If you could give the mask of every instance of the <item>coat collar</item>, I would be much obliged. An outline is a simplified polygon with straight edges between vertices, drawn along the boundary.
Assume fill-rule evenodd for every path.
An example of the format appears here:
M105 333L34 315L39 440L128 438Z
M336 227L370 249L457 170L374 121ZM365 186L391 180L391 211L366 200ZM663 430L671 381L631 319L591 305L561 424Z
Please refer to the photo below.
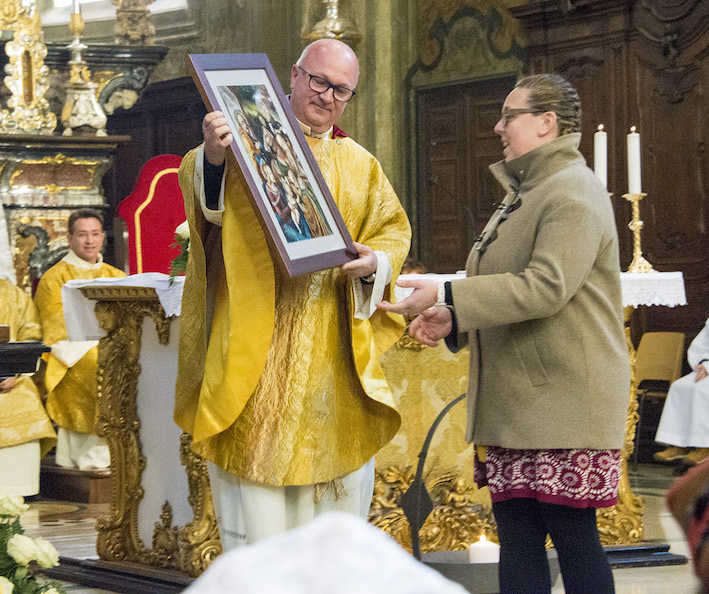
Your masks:
M537 183L573 163L585 163L584 158L578 150L582 133L571 133L556 138L510 161L503 160L489 166L490 170L497 180L507 192L513 191L517 192L536 185Z

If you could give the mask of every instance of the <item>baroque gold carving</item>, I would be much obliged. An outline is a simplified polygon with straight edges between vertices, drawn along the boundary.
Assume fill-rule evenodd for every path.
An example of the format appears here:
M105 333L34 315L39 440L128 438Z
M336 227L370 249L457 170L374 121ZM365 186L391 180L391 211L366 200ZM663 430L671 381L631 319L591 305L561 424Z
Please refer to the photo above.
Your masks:
M139 360L143 319L147 316L154 321L160 344L168 344L171 319L166 319L154 290L140 287L87 287L81 290L87 297L98 301L95 310L99 325L108 334L99 342L98 365L98 406L97 435L107 438L112 460L112 486L110 510L97 520L97 552L103 560L126 561L181 571L190 576L198 576L221 551L206 469L204 461L191 451L189 436L183 435L180 447L181 459L186 468L189 491L189 502L193 510L194 520L182 527L172 527L172 507L166 502L163 506L160 522L156 522L151 549L145 545L138 533L138 508L144 492L140 479L146 466L146 459L141 450L140 435L140 421L137 414L137 386L140 369Z
M497 542L496 527L491 508L474 502L472 496L474 489L452 471L430 471L424 481L434 503L434 509L420 530L420 545L422 553L451 550L464 550L484 534L488 539ZM384 471L376 471L374 494L368 520L388 534L408 551L412 550L410 527L401 507L401 498L410 486L414 478L414 473L410 467L403 469L395 466L391 466Z
M10 110L4 108L0 113L0 133L31 133L52 134L57 122L55 114L49 109L49 104L44 96L49 87L48 68L43 62L47 54L47 49L43 42L40 18L32 3L27 9L20 0L4 0L0 13L0 21L3 30L13 30L13 39L4 45L9 61L5 68L6 76L4 81L11 93L7 103Z
M627 468L627 461L633 452L636 427L639 417L636 391L637 387L637 377L635 371L636 353L631 340L628 323L633 307L625 307L625 329L631 369L631 381L624 443L621 453L621 475L619 489L618 502L613 507L597 510L597 522L602 544L606 545L632 543L641 541L644 535L643 516L644 502L643 498L633 493L628 479Z
M90 190L93 186L97 170L103 164L99 160L68 157L60 153L53 156L48 156L41 159L28 159L22 160L11 174L9 185L10 189L23 188L43 189L52 194L65 190Z
M112 0L112 3L116 6L115 43L122 45L154 45L155 28L150 21L150 12L147 6L155 0Z

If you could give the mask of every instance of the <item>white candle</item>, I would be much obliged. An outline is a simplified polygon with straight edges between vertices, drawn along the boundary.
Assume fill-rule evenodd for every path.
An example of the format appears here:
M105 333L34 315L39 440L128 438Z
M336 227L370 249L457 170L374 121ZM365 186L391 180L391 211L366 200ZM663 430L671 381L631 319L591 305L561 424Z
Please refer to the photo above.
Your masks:
M635 126L632 126L630 132L627 137L628 180L628 192L631 194L641 194L641 169L640 146L640 135L636 131Z
M499 563L500 553L500 547L495 543L486 540L485 535L481 535L480 540L474 543L469 546L469 559L470 563Z
M81 14L80 4L80 0L72 0L72 14Z
M607 134L604 128L603 124L598 126L598 130L594 135L594 171L606 190L608 186L607 177Z

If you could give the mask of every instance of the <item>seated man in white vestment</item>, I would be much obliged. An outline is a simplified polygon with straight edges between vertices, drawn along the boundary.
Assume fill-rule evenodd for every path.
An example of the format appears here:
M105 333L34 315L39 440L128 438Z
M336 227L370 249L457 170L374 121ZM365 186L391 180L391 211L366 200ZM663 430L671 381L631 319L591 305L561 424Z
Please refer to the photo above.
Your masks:
M664 406L661 418L655 438L657 442L670 445L667 449L655 454L656 459L663 461L681 460L689 464L695 464L709 456L709 383L707 379L709 367L709 319L691 344L687 354L688 361L693 371L671 384Z
M45 410L35 383L28 374L0 378L0 489L8 495L32 496L39 493L40 460L55 444L56 436L50 420ZM40 324L34 304L29 295L17 287L9 280L0 276L0 324L9 326L9 342L38 342L42 338Z
M70 215L67 236L70 249L66 256L43 275L37 289L35 300L41 319L45 344L52 347L45 375L47 393L47 411L52 420L59 426L56 451L56 461L59 466L85 468L107 468L111 464L107 442L94 434L97 411L97 341L69 341L64 318L61 289L66 282L73 279L94 279L100 277L125 277L124 272L103 262L101 251L105 238L102 215L94 209L79 209Z

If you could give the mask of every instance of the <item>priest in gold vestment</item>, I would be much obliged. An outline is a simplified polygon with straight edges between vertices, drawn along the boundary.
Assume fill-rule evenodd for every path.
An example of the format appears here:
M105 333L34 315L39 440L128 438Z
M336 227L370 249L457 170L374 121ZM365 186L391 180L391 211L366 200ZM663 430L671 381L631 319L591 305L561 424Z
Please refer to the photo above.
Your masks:
M191 234L182 313L175 421L193 437L193 449L207 459L214 502L223 546L228 549L292 528L325 511L338 509L366 516L372 496L374 477L373 455L397 434L400 418L378 357L403 334L403 318L377 312L375 302L391 296L392 286L409 249L411 231L406 215L376 159L334 126L352 95L360 71L353 51L340 41L322 40L308 46L291 70L291 105L358 251L358 257L339 268L289 278L275 267L262 230L233 166L225 161L225 149L233 138L222 112L209 113L202 124L206 143L186 156L179 173Z
M6 493L12 495L32 496L39 492L40 459L56 444L56 435L42 403L36 385L30 376L20 375L0 379L0 488ZM30 296L5 278L0 278L0 324L9 326L10 342L39 342L43 338L35 306Z
M101 252L105 238L102 215L97 211L92 209L79 209L69 217L68 233L69 253L41 277L35 296L35 300L41 319L45 344L53 347L46 368L47 410L51 418L59 427L56 455L57 464L68 467L89 468L104 468L110 465L110 458L105 440L93 435L97 412L97 341L69 342L64 317L61 289L66 282L73 279L92 279L102 277L124 277L124 272L103 262Z

